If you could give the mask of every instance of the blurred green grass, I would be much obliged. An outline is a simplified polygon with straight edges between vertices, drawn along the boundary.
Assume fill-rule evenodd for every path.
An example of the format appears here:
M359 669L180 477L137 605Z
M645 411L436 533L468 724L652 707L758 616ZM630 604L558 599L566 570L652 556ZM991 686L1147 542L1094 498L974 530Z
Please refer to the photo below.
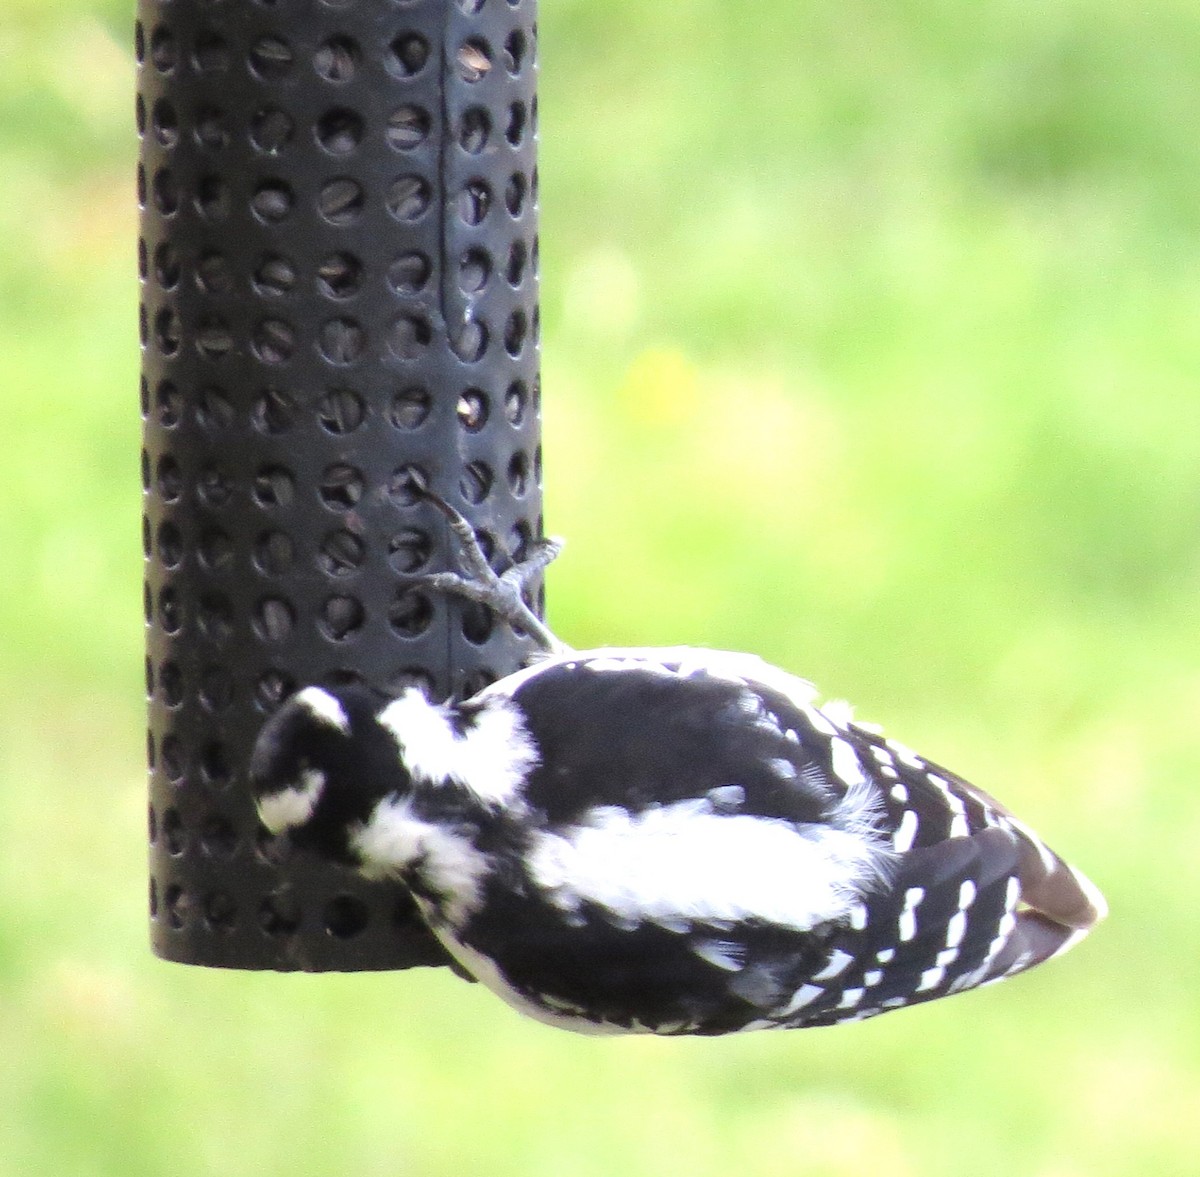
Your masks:
M1182 0L854 2L832 5L546 1L541 12L544 375L548 522L572 541L550 584L554 625L574 644L693 642L755 650L858 702L860 712L1003 796L1105 887L1114 916L1072 956L1013 984L839 1030L710 1042L576 1040L528 1023L448 974L283 978L189 970L149 958L144 922L132 108L131 14L125 2L5 0L0 28L0 436L0 824L0 1174L552 1174L943 1175L1089 1177L1195 1174L1193 1115L1200 1102L1200 936L1193 911L1200 833L1196 603L1200 585L1200 137L1200 12Z

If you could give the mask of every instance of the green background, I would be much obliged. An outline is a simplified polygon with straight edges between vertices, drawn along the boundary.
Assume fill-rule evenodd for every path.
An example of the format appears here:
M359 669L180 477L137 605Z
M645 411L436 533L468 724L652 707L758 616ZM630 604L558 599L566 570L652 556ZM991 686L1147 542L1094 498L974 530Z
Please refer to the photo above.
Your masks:
M1166 1177L1200 1172L1200 1001L1197 592L1200 588L1200 13L1193 0L841 0L837 3L545 0L541 18L546 519L571 545L550 578L551 621L572 644L694 643L754 650L856 702L860 714L1000 795L1106 890L1111 920L1071 955L1010 984L836 1030L703 1041L588 1040L539 1027L445 972L314 978L191 970L152 959L145 930L132 32L130 0L0 0L0 1157L2 1175L388 1174L583 1177L690 1175Z

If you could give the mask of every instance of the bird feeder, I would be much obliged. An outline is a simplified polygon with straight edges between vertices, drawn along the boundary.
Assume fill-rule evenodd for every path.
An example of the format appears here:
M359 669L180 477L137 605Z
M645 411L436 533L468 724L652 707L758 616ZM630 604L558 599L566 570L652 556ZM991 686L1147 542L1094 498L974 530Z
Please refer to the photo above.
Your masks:
M244 778L252 743L265 718L296 687L360 681L388 695L417 679L439 697L468 694L519 666L531 646L476 605L415 589L405 577L451 566L446 520L417 492L428 485L470 519L497 568L520 556L541 533L537 199L536 0L139 0L137 28L140 238L145 595L151 934L155 953L172 961L234 968L328 970L390 969L447 962L400 887L369 883L300 859L282 859L261 836Z

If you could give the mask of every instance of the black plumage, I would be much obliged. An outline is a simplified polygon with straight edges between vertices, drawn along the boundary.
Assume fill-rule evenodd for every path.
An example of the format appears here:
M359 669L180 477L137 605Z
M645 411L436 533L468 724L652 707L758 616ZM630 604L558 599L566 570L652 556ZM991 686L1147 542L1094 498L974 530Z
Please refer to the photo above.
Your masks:
M702 650L602 650L560 655L492 686L458 709L407 696L401 717L335 692L318 715L307 701L287 706L266 730L256 762L260 793L281 781L270 761L295 766L298 747L325 776L325 788L293 835L310 847L352 860L370 873L392 873L415 890L430 925L465 968L527 1013L574 1029L716 1034L747 1028L821 1025L862 1018L1012 975L1063 949L1101 914L1095 890L982 791L813 700L810 687L749 657ZM475 788L470 768L504 758L506 746L524 767L503 795ZM813 905L808 896L767 891L774 879L831 887L845 863L845 893ZM766 860L781 850L815 854L809 875ZM444 729L442 760L418 746L439 723ZM490 725L503 724L509 744L475 745ZM327 719L334 706L344 711L350 730L334 732ZM826 860L816 851L832 837L847 849ZM331 741L341 749L331 760L318 754ZM380 836L354 840L365 826Z

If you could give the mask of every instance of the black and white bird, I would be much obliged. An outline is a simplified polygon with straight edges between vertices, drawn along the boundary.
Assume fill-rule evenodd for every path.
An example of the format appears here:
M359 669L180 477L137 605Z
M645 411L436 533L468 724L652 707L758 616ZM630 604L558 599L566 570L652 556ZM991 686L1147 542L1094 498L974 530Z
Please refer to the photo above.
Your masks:
M1100 892L1009 811L973 785L852 718L845 704L819 704L813 686L750 655L691 648L570 650L560 645L522 601L522 590L558 551L550 542L501 577L490 570L465 519L430 495L451 521L467 576L444 572L423 578L430 587L484 602L546 646L543 658L461 702L436 703L414 686L388 702L362 688L300 690L267 721L252 757L251 778L261 820L270 832L372 878L393 878L411 890L430 929L468 973L518 1009L542 1021L575 1031L713 1035L748 1029L815 1026L855 1020L1008 978L1072 947L1106 912Z

